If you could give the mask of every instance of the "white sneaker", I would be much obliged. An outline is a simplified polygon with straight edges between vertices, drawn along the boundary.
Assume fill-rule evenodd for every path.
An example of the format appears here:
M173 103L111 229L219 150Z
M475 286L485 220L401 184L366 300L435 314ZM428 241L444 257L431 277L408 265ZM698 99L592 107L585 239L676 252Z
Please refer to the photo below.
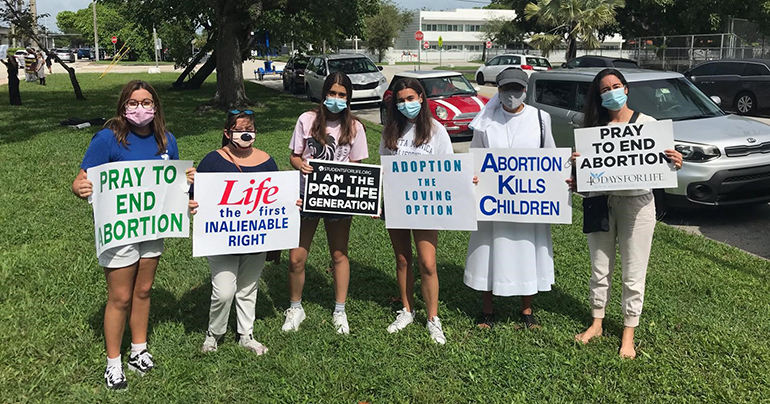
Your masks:
M255 340L251 334L247 335L241 335L239 339L239 345L248 349L254 352L258 355L262 355L268 351L268 348L263 345Z
M289 308L283 313L286 317L282 330L286 332L291 331L297 331L299 328L299 326L306 317L305 312L303 308Z
M123 390L128 388L127 380L123 371L122 367L118 366L107 366L104 373L105 385L107 389L112 390Z
M218 338L207 330L205 339L202 346L201 351L205 353L217 351L217 342Z
M143 376L149 372L154 368L154 363L152 360L152 355L145 349L137 354L132 352L129 356L128 365L128 369L137 373Z
M436 315L432 320L428 320L426 326L429 332L432 339L438 344L443 345L446 343L446 340L440 320Z
M396 320L387 327L387 332L392 334L397 332L403 329L414 321L415 311L409 312L405 309L402 309L396 312L398 313Z
M333 323L336 329L338 334L349 334L349 326L347 317L345 312L333 312Z

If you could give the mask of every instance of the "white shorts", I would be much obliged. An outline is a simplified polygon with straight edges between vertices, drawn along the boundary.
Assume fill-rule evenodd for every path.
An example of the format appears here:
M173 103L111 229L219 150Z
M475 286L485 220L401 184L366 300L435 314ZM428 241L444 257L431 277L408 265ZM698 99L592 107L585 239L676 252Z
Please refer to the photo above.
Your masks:
M113 248L106 250L98 257L99 265L108 268L123 268L135 264L141 258L152 258L160 256L164 250L164 239L157 239Z

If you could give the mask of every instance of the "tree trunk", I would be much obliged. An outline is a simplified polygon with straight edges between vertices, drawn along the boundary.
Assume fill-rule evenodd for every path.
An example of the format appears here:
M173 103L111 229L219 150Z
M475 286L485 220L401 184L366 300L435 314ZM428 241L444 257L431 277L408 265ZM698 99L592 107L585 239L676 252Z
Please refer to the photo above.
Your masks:
M186 82L185 81L181 87L175 87L175 89L182 90L195 90L200 88L202 84L210 75L216 68L217 60L217 51L215 50L204 65L195 73L195 75Z
M22 105L20 90L20 82L18 78L18 67L14 68L15 67L7 66L8 76L8 86L10 102L10 105ZM16 56L11 55L11 59ZM10 61L7 63L11 63Z
M577 48L577 40L574 36L570 35L567 40L567 44L568 44L565 56L566 61L568 62L576 58Z
M173 84L171 89L186 89L184 81L188 77L198 64L203 57L212 47L215 39L215 35L210 35L206 44L195 56L194 58L188 65L183 72ZM200 87L200 84L197 86Z
M76 76L75 69L67 65L56 55L55 60L67 71L77 100L86 100L82 93L82 91Z
M222 109L234 109L253 104L246 96L243 80L243 60L241 48L242 37L238 34L242 34L240 27L241 18L235 12L231 13L223 9L219 14L217 23L218 31L216 48L217 88L217 93L209 104Z
M487 50L485 42L482 46L482 62L486 62L486 56Z

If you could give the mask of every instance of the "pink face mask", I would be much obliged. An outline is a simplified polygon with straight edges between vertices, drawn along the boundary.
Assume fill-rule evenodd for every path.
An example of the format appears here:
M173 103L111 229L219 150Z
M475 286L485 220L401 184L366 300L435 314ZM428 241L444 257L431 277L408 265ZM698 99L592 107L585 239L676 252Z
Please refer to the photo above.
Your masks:
M155 112L154 108L145 109L141 106L133 110L126 110L125 113L126 119L133 125L137 127L143 127L149 124L154 118Z

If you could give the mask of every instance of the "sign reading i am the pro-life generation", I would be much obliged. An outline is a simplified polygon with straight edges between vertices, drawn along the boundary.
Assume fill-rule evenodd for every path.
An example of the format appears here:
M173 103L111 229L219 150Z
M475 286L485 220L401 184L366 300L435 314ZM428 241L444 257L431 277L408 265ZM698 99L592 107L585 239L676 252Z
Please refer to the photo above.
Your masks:
M390 229L452 230L478 230L475 209L475 196L473 188L473 156L469 154L457 154L455 155L440 155L382 156L381 160L383 168L383 187L386 227Z
M299 197L299 171L285 172L233 173L197 173L195 177L195 191L194 198L199 204L193 225L193 257L233 254L244 254L295 248L299 245L300 216L297 201Z
M674 148L673 124L671 120L578 129L574 130L576 151L580 154L576 162L578 191L605 191L662 188L672 188L677 186L676 168L666 155L665 150Z
M189 237L188 195L189 185L186 178L185 170L192 167L192 161L146 160L148 161L130 161L109 163L87 169L87 177L93 184L93 193L90 199L93 207L97 256L107 249L145 241L176 237Z
M569 178L571 167L570 160L571 148L544 148L540 149L528 148L526 149L471 149L475 160L478 183L476 187L477 207L477 217L479 221L488 221L532 223L570 224L572 220L571 194L565 181Z
M313 167L313 171L306 177L303 204L303 211L311 213L324 213L354 215L379 216L380 213L382 166L353 163L345 163L322 160L309 160L308 164Z

